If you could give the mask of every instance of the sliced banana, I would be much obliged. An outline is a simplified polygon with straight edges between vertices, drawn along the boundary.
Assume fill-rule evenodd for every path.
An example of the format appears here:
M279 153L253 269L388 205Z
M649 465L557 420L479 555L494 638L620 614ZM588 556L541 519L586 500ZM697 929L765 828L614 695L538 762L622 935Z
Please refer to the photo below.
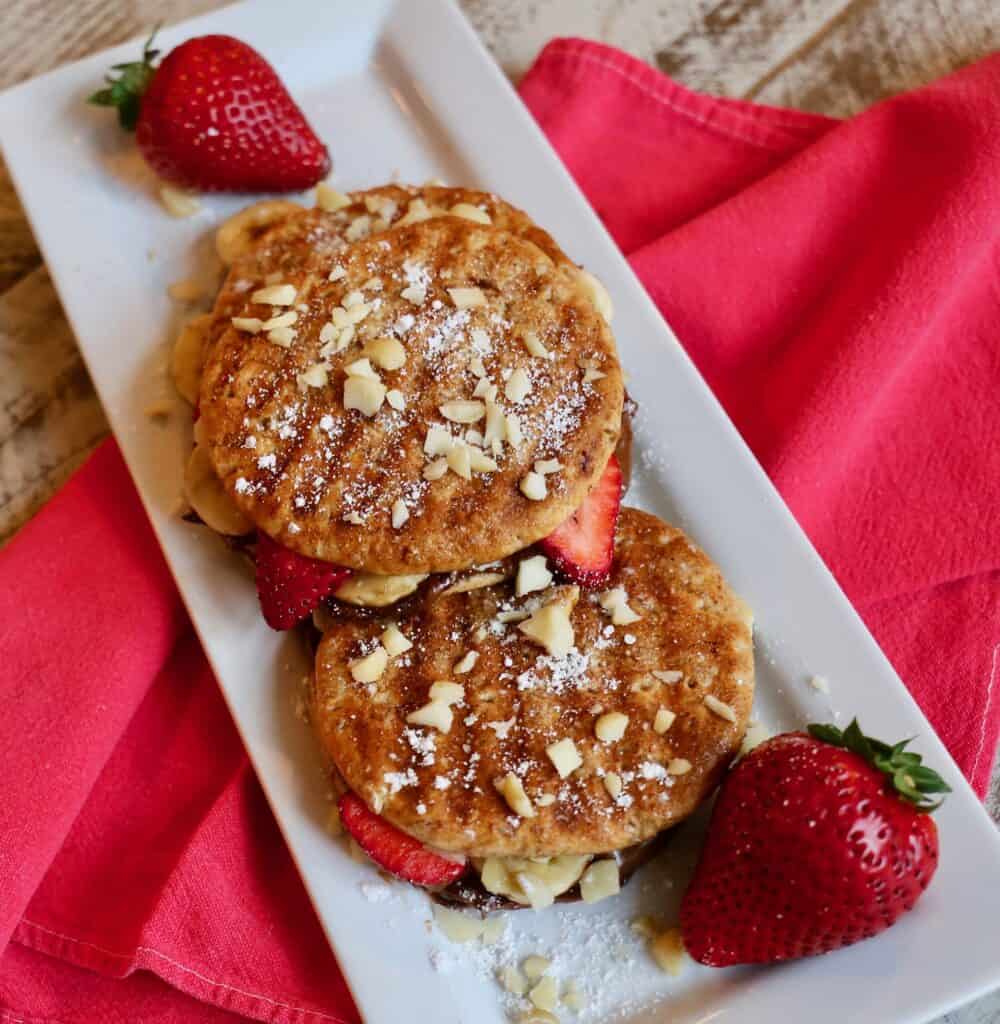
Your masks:
M206 355L206 346L208 331L213 319L211 314L204 314L189 321L182 329L175 342L172 355L171 370L174 383L177 390L186 401L193 405L198 402L202 372Z
M215 240L217 253L222 263L228 266L254 249L261 232L274 224L303 209L299 204L283 200L265 200L253 204L231 217L217 230Z
M481 880L484 888L495 894L504 895L516 902L539 909L551 904L557 896L566 891L578 881L591 859L590 855L562 855L553 858L489 857L481 864Z
M196 446L191 453L185 470L184 489L187 500L204 523L219 534L236 536L248 533L253 529L252 523L243 515L224 488L203 446Z
M578 276L584 288L590 297L596 309L609 325L613 316L613 305L609 294L602 282L590 272L581 267L577 269Z
M333 594L337 599L353 605L369 607L382 607L392 604L415 591L421 582L426 578L426 574L400 575L382 575L361 572L351 575Z

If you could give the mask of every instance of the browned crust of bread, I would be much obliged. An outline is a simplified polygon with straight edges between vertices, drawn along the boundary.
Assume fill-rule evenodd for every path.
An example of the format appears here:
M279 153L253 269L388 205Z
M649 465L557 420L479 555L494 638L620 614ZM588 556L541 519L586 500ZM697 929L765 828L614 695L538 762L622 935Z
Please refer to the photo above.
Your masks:
M612 585L623 586L640 622L616 628L592 596L582 594L571 616L577 651L564 659L550 659L513 624L501 629L496 623L496 610L519 606L508 583L463 594L444 595L428 590L395 621L415 647L392 662L377 683L366 686L352 681L348 663L373 646L389 617L343 620L326 634L318 651L310 717L323 747L351 789L395 825L432 846L473 856L549 856L619 850L651 837L688 816L715 787L742 740L755 690L750 611L730 590L717 567L678 530L644 512L625 507L620 520ZM431 683L442 678L461 681L466 693L447 735L406 725L406 716L427 702ZM493 783L514 770L535 806L534 818L515 817ZM585 764L561 781L544 749L566 736L573 740ZM621 741L603 744L593 734L597 715L614 710L627 714L630 722ZM611 800L602 777L613 770L625 779L624 799ZM651 726L660 706L678 716L666 733L657 734ZM465 675L454 675L453 666L470 648L480 653L473 670ZM709 694L733 709L734 722L717 715L704 702ZM664 777L662 769L674 759L686 759L692 767L686 774ZM654 670L682 672L680 681L666 684L651 674ZM495 725L514 719L503 739ZM543 793L557 796L548 807L538 803Z
M613 336L573 272L555 264L532 243L507 232L451 217L440 217L355 243L312 270L285 276L298 289L296 339L289 349L230 327L212 348L203 375L201 398L202 431L218 474L238 505L255 525L300 554L382 574L438 572L493 561L545 537L580 505L615 448L622 420L623 384ZM477 354L500 391L499 404L519 416L525 440L519 448L504 446L496 471L463 479L453 473L433 482L423 479L425 437L433 423L462 434L438 410L448 400L472 398L477 379L469 362ZM385 385L404 392L407 408L400 413L385 405L373 419L343 406L346 365L360 358L365 340L396 333L408 352L403 368L381 373ZM303 388L296 376L320 362L321 330L344 297L374 278L383 290L365 293L379 306L357 327L357 337L344 352L326 356L328 384ZM518 485L538 459L558 459L563 469L548 477L549 495L544 501L529 501ZM503 397L504 380L517 368L530 374L533 391L521 404ZM400 297L415 264L428 276L426 301L417 306ZM486 307L456 310L449 288L479 287L488 299ZM522 340L527 331L535 331L550 350L551 360L530 355ZM391 510L397 499L406 502L411 516L400 529L391 526ZM605 376L587 383L581 360L599 365ZM242 310L243 316L268 318L271 308L251 303ZM335 282L326 280L334 259L346 274Z

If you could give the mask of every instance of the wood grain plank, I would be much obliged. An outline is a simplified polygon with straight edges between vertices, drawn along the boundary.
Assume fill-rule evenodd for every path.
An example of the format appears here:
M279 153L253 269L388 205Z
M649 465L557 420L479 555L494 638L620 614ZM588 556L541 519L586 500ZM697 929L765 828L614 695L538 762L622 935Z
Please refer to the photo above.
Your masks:
M852 7L821 39L745 93L758 101L841 116L851 115L890 95L918 87L1000 49L1000 3L988 0L870 0Z

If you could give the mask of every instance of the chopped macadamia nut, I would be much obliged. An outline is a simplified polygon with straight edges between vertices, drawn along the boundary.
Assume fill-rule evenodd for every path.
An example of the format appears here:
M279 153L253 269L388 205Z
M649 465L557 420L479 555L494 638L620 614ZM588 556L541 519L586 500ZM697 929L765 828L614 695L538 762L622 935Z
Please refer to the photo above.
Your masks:
M475 650L469 650L462 658L457 661L453 667L454 674L466 674L470 672L475 665L479 658L479 652Z
M495 402L498 392L497 387L489 379L484 377L478 381L473 391L473 397L485 399L488 402Z
M434 905L433 912L435 923L444 936L452 943L465 943L473 941L481 937L486 923L482 918L440 905Z
M483 419L486 409L482 402L471 400L463 400L459 399L444 403L439 407L439 411L444 418L450 421L463 424L471 424Z
M616 894L620 891L620 875L617 862L612 858L604 858L592 862L584 872L580 879L580 890L583 901L587 903L593 903Z
M643 938L648 939L653 938L663 930L663 925L659 920L649 915L642 915L633 919L630 923L630 929L636 934Z
M448 471L448 461L444 458L438 458L427 465L424 469L422 475L425 480L432 481L441 479Z
M683 673L676 670L652 670L651 674L662 683L672 684L681 681L683 677Z
M177 218L187 218L193 216L201 210L201 202L194 194L168 185L162 185L159 191L161 203L170 216Z
M394 502L391 511L391 524L394 529L399 529L409 520L410 516L409 510L401 497Z
M614 772L607 772L603 778L603 783L606 790L611 798L616 800L621 795L623 788L623 784L620 776Z
M461 309L480 307L486 305L486 297L481 289L477 287L460 287L448 289L448 293L452 300L456 308Z
M558 991L556 979L550 975L544 975L528 993L528 998L536 1009L549 1012L553 1012L558 1003Z
M420 285L412 284L402 290L400 294L402 298L415 305L422 305L426 300L426 288Z
M442 427L436 424L430 426L425 437L423 448L424 453L430 457L445 455L450 451L453 444L453 439L450 433Z
M395 623L390 623L383 632L380 638L382 646L391 659L398 656L413 648L413 643L402 632Z
M521 1013L516 1020L516 1024L559 1024L559 1019L554 1013L540 1008L534 1008L534 1007Z
M296 289L292 284L275 284L258 289L251 294L251 301L255 303L266 304L274 306L290 306L295 304L297 294Z
M531 980L536 980L542 977L547 972L551 965L551 961L547 958L536 954L532 954L525 958L522 964L522 969L525 976Z
M584 1009L585 1005L585 1000L583 991L579 988L575 980L571 979L566 982L561 997L563 1004L573 1011L578 1012Z
M358 378L376 381L380 380L378 375L367 358L361 358L349 364L345 367L345 371L348 377Z
M351 325L355 325L363 321L370 313L373 307L368 303L352 306L347 312L348 319Z
M711 694L704 696L704 703L713 714L730 722L736 722L736 714L733 708L729 705L719 700Z
M433 683L430 688L429 693L431 701L441 702L449 706L460 702L464 699L465 689L463 685L447 680L441 680Z
M529 593L546 589L552 582L553 576L547 567L547 560L542 554L521 560L518 566L515 589L516 597L522 597Z
M538 337L535 332L529 331L522 337L522 341L527 351L533 356L539 358L548 358L550 354L548 350Z
M543 793L536 798L535 801L536 805L540 807L548 807L555 803L557 798L554 793ZM510 719L511 723L513 723L514 719ZM499 738L499 730L497 730L498 736Z
M335 282L344 278L347 274L346 269L342 266L335 266L330 272L328 276L328 281Z
M532 388L531 381L525 370L519 367L512 372L505 385L504 392L505 396L508 400L517 404L523 401L531 392Z
M401 227L429 219L431 216L431 212L424 200L419 198L414 198L409 204L407 208L407 212L396 222L396 226Z
M519 969L515 966L510 965L504 968L501 973L500 977L501 985L508 992L520 996L525 994L528 986L527 981Z
M376 380L358 377L348 377L344 385L344 396L343 400L345 409L354 409L369 417L374 416L381 407L386 395L386 390L383 384Z
M519 448L523 441L523 434L519 417L513 413L505 415L505 422L506 438L509 444L516 449Z
M534 472L529 472L524 476L520 482L519 487L523 495L530 500L535 501L542 501L547 497L548 493L546 481L545 477L538 473Z
M440 701L432 701L415 711L410 713L405 719L408 724L430 727L435 729L443 734L449 733L453 722L453 712L448 705Z
M317 388L325 386L328 381L328 372L326 367L322 364L317 363L297 375L297 381L300 389L309 388Z
M478 573L471 576L460 579L441 592L444 595L464 593L491 586L504 581L507 577L502 573Z
M628 716L619 712L610 712L600 716L595 723L595 735L601 742L606 743L616 742L622 738L626 730L629 720Z
M556 473L563 469L561 463L556 459L549 459L545 460L536 460L533 467L534 471L539 474L544 476Z
M345 239L350 242L354 242L366 237L370 234L372 227L372 219L370 215L364 214L353 219L347 228L344 234Z
M297 321L298 317L298 313L294 310L290 310L274 316L262 323L261 330L272 330L276 328L289 327Z
M624 588L619 586L598 595L598 601L602 609L608 613L613 624L619 626L628 625L640 620L641 616L635 613L628 605L628 596Z
M651 955L661 969L674 976L679 975L683 970L687 957L683 944L680 929L675 927L667 929L661 932L652 939L649 947Z
M390 371L398 369L406 363L406 350L400 342L394 338L386 337L380 337L369 342L363 347L364 355L370 359L373 363L383 369Z
M401 391L397 389L390 389L386 394L386 400L391 407L397 411L403 411L406 407L406 402L405 397Z
M669 729L676 719L676 714L671 710L664 708L659 708L654 718L653 727L654 731L659 734L663 734Z
M246 333L255 334L260 333L263 327L263 321L258 318L242 317L234 317L231 321L232 325L235 329Z
M583 760L571 738L566 737L546 747L546 753L561 778L565 778L582 765Z
M351 198L324 182L320 182L316 188L316 205L326 212L332 213L351 205Z
M668 774L676 776L687 774L691 769L691 762L683 758L673 758L667 764L666 769Z
M510 772L503 778L495 782L496 787L514 813L522 817L531 818L536 814L534 808L524 789L521 779L514 772Z
M473 472L484 473L495 472L498 468L497 462L477 448L474 447L470 449L470 466Z
M601 371L591 367L590 367L585 370L583 377L583 383L586 384L605 378L606 374Z
M498 916L494 916L484 921L483 926L482 941L483 945L490 945L500 940L506 929L507 923L506 918Z
M446 459L449 469L464 480L471 480L472 475L471 464L471 451L469 446L463 442L453 442L446 455Z
M267 339L274 344L284 348L289 348L293 342L296 336L296 332L292 328L285 326L273 328L267 332Z
M568 608L565 600L559 599L537 610L526 620L520 623L518 629L532 640L544 648L548 654L557 657L564 657L574 647L574 631L570 618L571 604Z
M450 208L449 213L455 216L478 223L488 225L492 224L492 220L486 212L473 205L466 203L458 203Z
M367 655L353 660L349 663L349 668L352 678L357 682L366 684L376 682L382 675L388 664L388 655L385 649L380 645Z
M486 422L484 434L484 442L493 446L494 451L498 450L497 446L501 446L506 436L506 424L503 412L493 399L487 398L485 403L486 417Z

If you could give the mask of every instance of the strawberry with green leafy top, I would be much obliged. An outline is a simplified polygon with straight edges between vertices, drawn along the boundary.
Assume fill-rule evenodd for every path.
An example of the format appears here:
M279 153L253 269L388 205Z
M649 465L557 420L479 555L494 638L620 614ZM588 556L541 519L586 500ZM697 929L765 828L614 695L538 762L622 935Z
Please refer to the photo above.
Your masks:
M313 186L330 172L329 154L268 62L248 45L230 36L210 35L189 40L171 51L157 68L151 35L139 61L115 65L105 87L90 97L90 103L117 108L121 126L136 133L137 143L148 164L165 180L182 187L204 191L297 191Z
M681 927L686 948L695 959L710 966L775 962L824 953L878 934L913 907L933 877L938 861L938 834L930 814L941 802L934 797L951 790L903 741L892 746L864 735L855 719L844 731L832 725L810 725L807 733L782 734L764 742L741 760L722 784L697 868L681 906Z

